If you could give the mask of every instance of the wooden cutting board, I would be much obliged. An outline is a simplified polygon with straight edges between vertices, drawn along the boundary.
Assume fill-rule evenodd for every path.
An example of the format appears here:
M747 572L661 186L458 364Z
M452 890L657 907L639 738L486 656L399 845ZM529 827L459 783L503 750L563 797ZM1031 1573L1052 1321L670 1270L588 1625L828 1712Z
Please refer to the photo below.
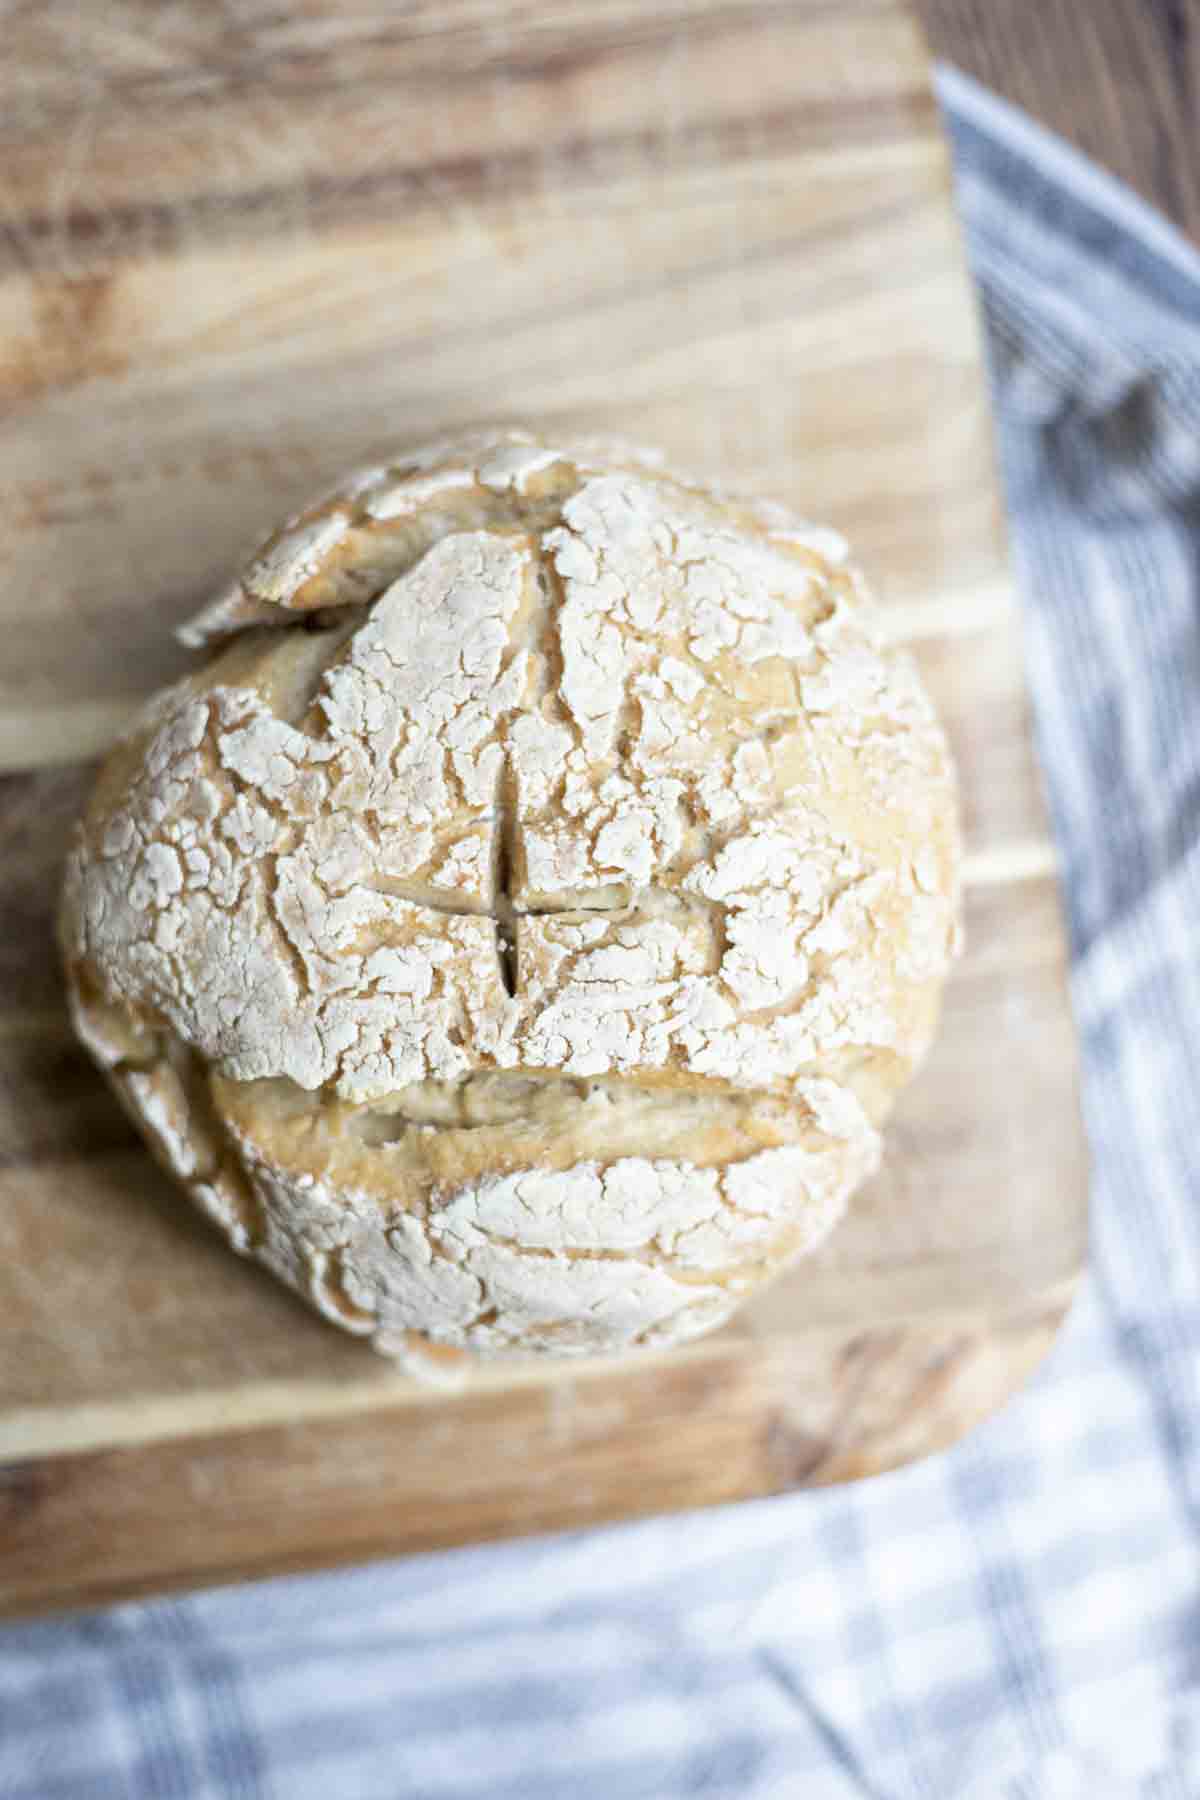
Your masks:
M908 13L892 0L704 0L370 4L153 5L150 0L48 0L9 19L0 96L0 831L0 1607L27 1610L722 1501L866 1475L947 1445L1019 1386L1055 1336L1085 1255L1085 1187L1054 863L1039 791L992 466L980 348L925 57ZM265 1276L229 1257L150 1164L69 1036L50 933L62 850L96 755L145 690L185 666L169 630L211 592L253 534L352 463L431 430L508 417L619 431L790 501L847 532L934 690L960 756L968 842L968 954L952 986L939 1047L898 1113L886 1166L829 1245L715 1339L629 1362L482 1371L461 1394L427 1393L308 1314Z

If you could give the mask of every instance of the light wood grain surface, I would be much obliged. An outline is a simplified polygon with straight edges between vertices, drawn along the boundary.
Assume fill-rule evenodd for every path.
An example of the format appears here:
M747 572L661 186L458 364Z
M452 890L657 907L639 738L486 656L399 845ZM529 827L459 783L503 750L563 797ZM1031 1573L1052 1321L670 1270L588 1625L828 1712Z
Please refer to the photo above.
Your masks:
M961 259L924 53L910 14L891 0L637 4L423 6L170 7L51 3L17 15L0 81L0 769L0 1479L0 1607L23 1610L733 1498L869 1474L948 1443L1017 1388L1053 1338L1085 1255L1085 1193L1063 941L999 520L976 318ZM306 1313L266 1277L230 1258L156 1173L69 1037L50 936L62 851L95 756L142 694L185 664L169 630L227 574L247 538L352 462L427 431L508 415L620 431L797 503L848 532L937 697L959 753L968 839L968 954L952 986L939 1047L898 1113L887 1164L833 1240L714 1340L634 1363L482 1371L461 1394L422 1391Z

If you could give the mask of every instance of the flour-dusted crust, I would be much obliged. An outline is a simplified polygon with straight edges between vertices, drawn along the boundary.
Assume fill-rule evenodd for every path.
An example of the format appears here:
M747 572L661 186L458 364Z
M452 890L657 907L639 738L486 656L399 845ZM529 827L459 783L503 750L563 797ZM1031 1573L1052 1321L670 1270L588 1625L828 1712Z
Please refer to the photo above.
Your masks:
M889 648L837 534L665 471L654 454L611 444L558 445L512 430L450 440L365 472L279 530L185 636L210 650L205 667L156 698L105 766L68 867L62 932L78 1028L161 1158L238 1249L255 1254L338 1324L432 1368L454 1351L584 1351L681 1340L723 1320L740 1297L823 1237L879 1157L878 1125L928 1043L957 930L959 842L948 748L911 664Z

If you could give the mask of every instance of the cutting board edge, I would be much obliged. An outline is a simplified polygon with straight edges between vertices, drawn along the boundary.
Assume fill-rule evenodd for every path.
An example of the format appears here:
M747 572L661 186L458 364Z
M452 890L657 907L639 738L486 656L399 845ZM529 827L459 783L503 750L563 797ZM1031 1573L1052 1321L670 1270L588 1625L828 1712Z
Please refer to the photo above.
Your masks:
M1084 1274L1080 1273L1007 1314L949 1316L935 1324L762 1340L717 1338L643 1361L556 1374L506 1391L510 1416L489 1421L490 1390L430 1398L427 1433L413 1434L413 1403L118 1446L45 1453L0 1463L0 1529L8 1547L0 1569L0 1618L29 1616L199 1588L334 1568L386 1558L757 1499L889 1473L949 1448L1017 1398L1059 1339ZM461 1487L472 1435L512 1432L509 1480L488 1479L486 1496ZM410 1504L405 1479L419 1492L441 1491L446 1507L424 1512ZM837 1414L836 1429L826 1434L805 1400ZM585 1390L582 1406L560 1397L575 1382ZM497 1467L485 1444L477 1466ZM651 1429L657 1454L645 1454ZM662 1444L676 1446L664 1464Z

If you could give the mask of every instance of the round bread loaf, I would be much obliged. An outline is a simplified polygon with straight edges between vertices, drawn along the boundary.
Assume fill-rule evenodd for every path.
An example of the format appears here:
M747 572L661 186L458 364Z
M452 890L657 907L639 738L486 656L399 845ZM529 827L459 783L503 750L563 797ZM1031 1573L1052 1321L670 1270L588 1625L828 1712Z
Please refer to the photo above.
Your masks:
M77 1029L163 1162L238 1250L252 1253L336 1323L427 1372L470 1351L575 1353L680 1341L719 1324L757 1284L823 1239L880 1156L879 1124L929 1042L958 928L959 849L954 778L945 740L913 668L886 641L837 534L666 471L651 453L503 431L445 441L358 475L279 530L184 635L209 652L202 668L155 698L104 766L68 865L61 929Z

